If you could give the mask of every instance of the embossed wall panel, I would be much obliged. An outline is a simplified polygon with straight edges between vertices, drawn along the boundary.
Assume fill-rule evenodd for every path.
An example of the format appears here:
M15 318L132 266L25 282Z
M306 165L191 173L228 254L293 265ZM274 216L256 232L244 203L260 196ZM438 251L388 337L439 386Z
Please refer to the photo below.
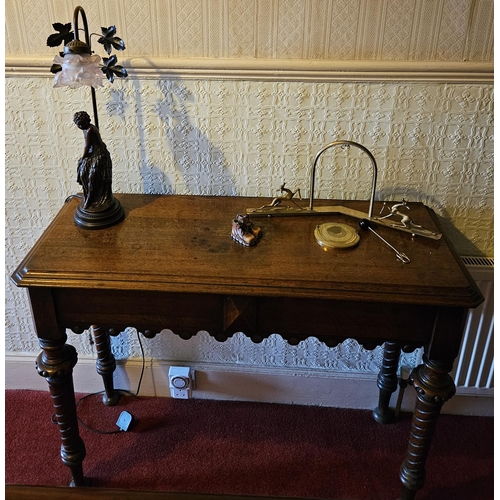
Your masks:
M424 201L441 216L460 254L493 253L493 99L491 86L431 84L362 84L234 81L127 80L104 88L98 94L101 127L114 161L114 190L119 192L274 196L282 181L307 196L310 169L315 153L326 143L339 138L355 140L367 146L375 154L379 168L377 199ZM65 198L80 189L75 180L76 160L81 155L82 139L72 123L72 112L89 107L88 92L54 89L49 79L8 78L6 82L6 247L7 274L11 273L59 209ZM368 198L370 187L369 169L364 170L361 157L335 151L326 154L318 166L316 196L350 198ZM37 341L33 338L29 309L24 292L6 281L7 350L37 351ZM318 362L313 357L306 362L313 366Z

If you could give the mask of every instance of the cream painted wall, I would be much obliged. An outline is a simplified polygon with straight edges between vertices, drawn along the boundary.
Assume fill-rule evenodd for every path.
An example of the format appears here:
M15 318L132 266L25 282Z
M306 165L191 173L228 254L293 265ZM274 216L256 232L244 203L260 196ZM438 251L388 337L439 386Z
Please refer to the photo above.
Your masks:
M492 0L451 0L431 2L416 0L303 1L279 0L93 1L83 2L91 28L115 23L128 48L119 58L131 67L131 77L98 91L100 126L114 161L114 191L136 192L250 195L274 196L282 181L307 193L309 169L314 155L328 141L343 138L358 141L373 151L380 169L377 199L423 201L437 211L461 255L493 255L493 62ZM25 293L7 279L59 209L65 198L78 190L74 175L83 140L71 121L72 113L89 107L88 92L53 89L48 69L55 50L44 46L53 21L70 22L73 4L59 0L40 1L32 11L33 2L6 0L6 351L10 354L39 352ZM205 334L186 342L164 335L146 344L148 358L254 367L272 367L376 373L380 359L380 348L370 353L349 340L332 352L311 338L294 349L275 336L257 346L239 335L226 344L218 344ZM324 166L316 183L322 197L367 197L369 183L362 171L345 164L334 171ZM122 359L140 354L134 335L125 334L113 342L115 354ZM94 354L86 335L70 337L83 357ZM418 356L408 356L408 363L415 363ZM392 71L388 82L386 67Z

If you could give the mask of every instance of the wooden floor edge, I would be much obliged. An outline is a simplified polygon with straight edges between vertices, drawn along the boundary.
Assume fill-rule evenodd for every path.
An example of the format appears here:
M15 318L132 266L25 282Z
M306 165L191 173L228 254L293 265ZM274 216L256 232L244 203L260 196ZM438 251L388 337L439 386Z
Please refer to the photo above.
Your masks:
M287 500L287 497L262 497L242 495L231 495L192 493L114 489L89 487L85 488L58 487L46 486L12 485L8 483L5 487L5 500L83 500L91 498L95 500L212 500ZM298 497L292 500L300 500Z

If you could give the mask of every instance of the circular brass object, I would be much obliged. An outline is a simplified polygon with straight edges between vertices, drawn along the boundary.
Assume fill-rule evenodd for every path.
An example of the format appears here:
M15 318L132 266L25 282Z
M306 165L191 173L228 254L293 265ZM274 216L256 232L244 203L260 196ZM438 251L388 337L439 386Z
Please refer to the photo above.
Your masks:
M354 246L360 241L360 236L354 228L348 225L341 223L325 223L317 226L314 232L314 235L319 245L326 249L333 248L349 248Z

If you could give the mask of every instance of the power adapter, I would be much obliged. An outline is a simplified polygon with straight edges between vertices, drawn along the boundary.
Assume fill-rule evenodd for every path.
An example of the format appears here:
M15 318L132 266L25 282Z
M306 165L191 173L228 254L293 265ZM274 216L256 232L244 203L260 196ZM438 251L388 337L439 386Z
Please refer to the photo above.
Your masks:
M133 416L128 412L127 411L123 411L120 415L116 423L116 425L121 429L119 430L127 432L126 431L130 430L134 422Z

